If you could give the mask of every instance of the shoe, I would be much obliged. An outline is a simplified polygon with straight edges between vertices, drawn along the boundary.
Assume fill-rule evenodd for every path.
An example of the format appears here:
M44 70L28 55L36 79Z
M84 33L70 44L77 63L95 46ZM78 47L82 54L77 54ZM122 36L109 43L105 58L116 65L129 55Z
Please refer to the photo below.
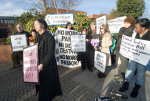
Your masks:
M93 72L93 69L89 69L90 72Z
M100 72L97 74L98 78L102 78L106 77L105 73Z
M119 90L121 92L123 92L129 89L129 83L128 82L124 82L122 86Z
M134 87L132 92L131 92L130 96L133 98L137 97L138 93L139 90L141 86L135 83L135 87Z

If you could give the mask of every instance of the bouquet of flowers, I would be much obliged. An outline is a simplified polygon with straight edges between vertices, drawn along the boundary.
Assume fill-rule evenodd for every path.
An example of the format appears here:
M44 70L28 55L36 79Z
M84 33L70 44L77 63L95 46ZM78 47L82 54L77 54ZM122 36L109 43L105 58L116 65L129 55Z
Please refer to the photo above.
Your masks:
M29 41L32 42L36 43L35 42L35 37L29 37Z

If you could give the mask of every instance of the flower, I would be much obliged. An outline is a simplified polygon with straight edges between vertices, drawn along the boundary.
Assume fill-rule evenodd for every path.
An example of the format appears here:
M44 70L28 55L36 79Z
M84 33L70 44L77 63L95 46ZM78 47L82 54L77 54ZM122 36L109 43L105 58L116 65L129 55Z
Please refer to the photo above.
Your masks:
M35 37L29 37L29 41L32 42L36 43L35 42Z

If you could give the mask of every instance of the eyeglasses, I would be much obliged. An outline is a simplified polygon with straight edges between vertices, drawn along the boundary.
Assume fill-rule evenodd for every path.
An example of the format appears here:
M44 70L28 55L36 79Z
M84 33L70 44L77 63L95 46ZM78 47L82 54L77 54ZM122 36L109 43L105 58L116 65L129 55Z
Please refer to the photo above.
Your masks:
M99 28L102 29L104 28Z

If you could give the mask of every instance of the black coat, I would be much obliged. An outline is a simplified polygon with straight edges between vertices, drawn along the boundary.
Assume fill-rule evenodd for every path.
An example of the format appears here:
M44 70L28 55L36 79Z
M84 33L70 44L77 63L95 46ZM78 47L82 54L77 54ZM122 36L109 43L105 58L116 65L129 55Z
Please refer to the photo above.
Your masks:
M46 31L44 33L38 36L38 50L39 64L43 64L43 69L39 74L40 85L39 90L39 101L51 101L55 96L63 94L62 93L59 79L58 70L55 57L55 41L53 36Z

